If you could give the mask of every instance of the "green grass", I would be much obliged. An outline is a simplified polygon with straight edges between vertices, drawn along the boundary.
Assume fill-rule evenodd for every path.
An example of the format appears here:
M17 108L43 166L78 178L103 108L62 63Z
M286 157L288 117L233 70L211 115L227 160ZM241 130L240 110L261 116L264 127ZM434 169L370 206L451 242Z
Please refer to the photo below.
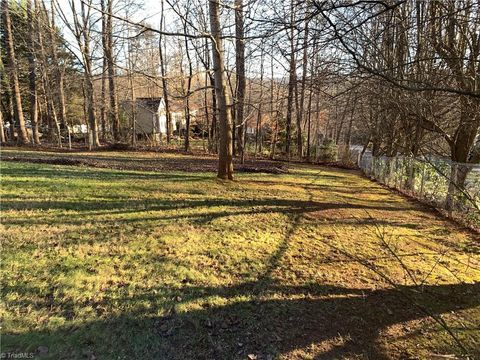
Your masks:
M244 359L251 353L261 359L317 359L350 358L366 359L427 358L433 354L479 355L480 341L480 247L477 235L459 228L424 207L391 192L350 171L315 167L297 166L285 175L238 174L236 182L220 182L210 173L199 173L122 171L11 162L2 162L2 352L35 352L39 346L49 347L45 358L58 359L92 358L107 359ZM427 313L444 319L461 346ZM149 157L128 152L128 157Z

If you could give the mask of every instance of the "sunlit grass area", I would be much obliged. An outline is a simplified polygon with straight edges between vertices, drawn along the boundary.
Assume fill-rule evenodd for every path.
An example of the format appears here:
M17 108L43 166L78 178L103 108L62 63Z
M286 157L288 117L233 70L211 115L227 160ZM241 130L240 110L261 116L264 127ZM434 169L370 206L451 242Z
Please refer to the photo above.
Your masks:
M43 358L60 359L329 359L338 358L369 359L428 358L433 355L480 356L480 247L478 235L460 228L426 208L365 179L356 171L294 165L286 175L238 173L236 182L216 181L213 173L128 171L14 162L2 162L2 352L35 352L42 346ZM142 161L153 155L128 153L121 156ZM120 157L115 153L105 153L100 156Z

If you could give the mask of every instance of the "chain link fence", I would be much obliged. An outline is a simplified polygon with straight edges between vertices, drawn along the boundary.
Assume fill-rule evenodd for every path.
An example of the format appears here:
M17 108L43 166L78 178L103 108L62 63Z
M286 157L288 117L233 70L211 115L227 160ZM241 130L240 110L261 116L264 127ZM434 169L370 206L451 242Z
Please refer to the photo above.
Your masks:
M392 157L382 156L373 156L371 151L365 151L362 155L362 149L358 146L351 146L349 153L350 161L356 163L361 170L369 177L381 183L417 198L447 212L449 216L460 219L476 228L480 228L480 164L455 163L445 158L430 156L415 157L399 156Z

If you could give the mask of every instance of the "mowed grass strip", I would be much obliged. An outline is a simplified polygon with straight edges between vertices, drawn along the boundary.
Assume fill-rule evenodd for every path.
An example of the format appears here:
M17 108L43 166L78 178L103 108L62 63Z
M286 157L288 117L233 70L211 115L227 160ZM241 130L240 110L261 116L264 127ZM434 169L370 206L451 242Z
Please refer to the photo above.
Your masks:
M238 174L236 182L220 182L210 173L124 171L10 162L2 164L2 352L36 352L40 346L49 348L43 358L60 359L92 358L105 359L245 359L250 355L259 359L406 358L429 358L433 354L480 355L480 254L477 235L459 228L420 205L391 192L350 171L318 167L294 166L289 174ZM454 338L434 318L445 322Z

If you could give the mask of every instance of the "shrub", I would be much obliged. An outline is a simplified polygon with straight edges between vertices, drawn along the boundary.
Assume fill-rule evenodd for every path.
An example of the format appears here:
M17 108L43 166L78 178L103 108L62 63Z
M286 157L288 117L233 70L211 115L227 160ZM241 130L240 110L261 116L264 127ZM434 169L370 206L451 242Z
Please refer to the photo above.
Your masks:
M323 162L332 162L337 161L338 150L338 146L331 140L325 140L325 141L318 149L318 161Z

